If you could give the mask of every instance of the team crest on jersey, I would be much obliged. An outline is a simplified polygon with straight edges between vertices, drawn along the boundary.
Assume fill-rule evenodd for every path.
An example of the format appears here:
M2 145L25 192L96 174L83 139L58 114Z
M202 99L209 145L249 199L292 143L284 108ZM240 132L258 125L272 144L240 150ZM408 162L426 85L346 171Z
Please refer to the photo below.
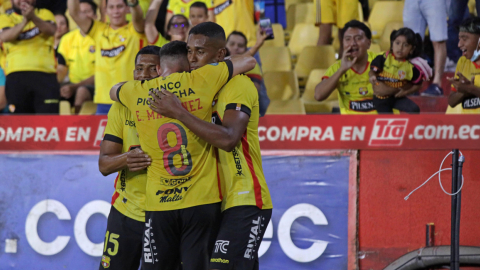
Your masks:
M109 257L105 255L102 256L102 261L101 263L104 268L109 268L110 264L110 257Z
M402 70L400 70L399 69L398 74L399 79L403 80L405 78L406 74L406 72Z
M125 38L123 36L119 35L119 38L120 42L124 42L125 40Z
M90 45L89 51L90 53L94 53L95 51L95 47L93 44L91 47Z
M366 87L360 87L359 89L359 93L362 95L366 95L368 92L368 88Z

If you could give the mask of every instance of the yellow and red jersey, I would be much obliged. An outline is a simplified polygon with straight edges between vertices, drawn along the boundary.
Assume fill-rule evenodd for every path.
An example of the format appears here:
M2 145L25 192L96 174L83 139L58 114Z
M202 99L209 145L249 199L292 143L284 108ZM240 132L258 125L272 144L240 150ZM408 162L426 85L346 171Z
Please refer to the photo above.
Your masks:
M468 59L464 56L462 56L457 63L455 74L455 78L459 78L458 77L457 73L461 73L464 76L469 79L473 77L475 86L480 87L480 65ZM463 99L461 105L461 114L476 114L480 113L480 97L471 96ZM456 91L455 87L452 84L452 90Z

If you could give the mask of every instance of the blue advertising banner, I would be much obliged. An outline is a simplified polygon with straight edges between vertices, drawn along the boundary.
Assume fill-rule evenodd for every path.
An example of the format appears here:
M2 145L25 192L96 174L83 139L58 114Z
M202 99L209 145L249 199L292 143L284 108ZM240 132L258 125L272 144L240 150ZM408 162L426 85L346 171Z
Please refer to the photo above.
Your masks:
M0 269L97 269L100 263L107 220L115 175L103 177L98 170L98 155L1 154L0 162ZM263 166L274 204L273 216L259 250L260 260L260 269L352 269L354 262L355 241L356 191L356 152L287 152L264 151L263 156Z

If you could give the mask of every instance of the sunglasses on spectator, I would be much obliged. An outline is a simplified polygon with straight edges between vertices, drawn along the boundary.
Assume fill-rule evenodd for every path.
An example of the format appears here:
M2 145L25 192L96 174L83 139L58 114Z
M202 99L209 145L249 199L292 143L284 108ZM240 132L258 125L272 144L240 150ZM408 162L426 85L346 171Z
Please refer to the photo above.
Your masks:
M181 23L177 24L172 24L171 27L176 28L184 28L188 27L188 25L184 23L179 24Z

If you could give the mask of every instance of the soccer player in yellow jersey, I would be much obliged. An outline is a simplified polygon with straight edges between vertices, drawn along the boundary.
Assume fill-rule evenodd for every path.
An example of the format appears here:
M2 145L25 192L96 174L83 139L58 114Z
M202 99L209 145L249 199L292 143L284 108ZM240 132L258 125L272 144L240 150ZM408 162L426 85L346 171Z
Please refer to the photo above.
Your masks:
M110 109L104 139L100 147L99 166L100 172L105 176L115 172L119 172L114 185L115 191L112 197L112 206L108 217L107 230L105 237L105 244L100 269L138 269L143 247L142 238L145 219L145 191L147 178L146 169L151 160L141 149L135 126L134 117L128 109L116 101ZM147 80L158 76L157 67L160 63L159 56L160 47L148 46L141 49L137 54L135 61L134 80Z
M69 101L75 108L77 114L85 101L92 100L94 95L94 83L95 61L95 41L82 30L77 28L64 35L61 39L58 49L58 53L62 55L66 62L66 67L69 72L70 83L63 85L60 89L61 96ZM97 5L91 0L80 0L80 16L88 17L95 21L96 17Z
M109 99L109 91L112 85L122 81L132 80L133 78L131 71L134 69L134 64L131 60L135 57L136 53L143 47L147 45L144 33L144 25L143 12L138 4L138 0L108 0L106 12L110 19L110 23L105 23L86 17L80 15L80 11L79 0L68 0L68 8L71 16L82 31L92 37L96 41L95 52L95 88L94 101L97 105L97 114L106 114L113 102ZM132 15L132 21L128 22L125 17L129 9Z
M449 79L452 84L452 91L449 97L449 105L452 107L461 106L461 112L465 114L476 114L480 113L480 18L476 17L466 19L460 26L459 31L459 41L458 45L463 54L458 61L455 73L455 77Z
M134 115L142 149L152 158L152 164L148 169L146 195L146 227L144 245L143 265L145 269L170 269L181 260L183 269L208 269L209 256L213 247L220 216L220 190L215 155L212 147L189 130L179 121L168 118L153 112L149 107L149 90L164 88L177 95L191 113L205 121L210 120L212 111L211 105L214 97L218 91L231 77L249 70L255 66L255 58L244 56L234 57L226 62L206 66L190 73L184 72L190 70L185 42L174 41L167 44L161 49L161 78L139 82L127 82L117 89L113 88L111 94L112 99L121 101ZM192 28L192 32L197 28L208 28L208 35L203 39L214 40L225 40L224 30L215 23L207 22ZM224 49L224 43L219 50Z
M59 86L56 76L56 67L55 52L53 45L56 28L54 15L47 9L35 9L35 0L12 0L13 13L0 15L0 38L3 42L3 46L6 56L5 72L6 76L6 95L11 113L59 113Z
M249 78L243 74L234 77L222 88L214 102L212 120L214 124L201 120L190 113L181 104L176 96L163 89L161 97L151 104L150 108L162 115L179 120L189 129L202 139L218 148L217 153L223 198L222 207L222 221L210 262L210 269L232 269L249 270L258 269L258 249L272 214L272 203L263 172L258 136L259 104L257 89ZM206 42L202 32L191 32L188 40L189 58L192 67L198 68L209 63L217 63L223 59L216 49L222 42L215 44L211 42Z
M341 114L377 114L373 102L373 90L369 78L370 64L375 57L374 53L367 52L371 44L371 31L364 23L354 20L345 24L344 30L343 41L344 52L342 58L329 67L323 77L321 82L315 87L315 99L319 101L327 99L334 90L338 88L338 99Z

